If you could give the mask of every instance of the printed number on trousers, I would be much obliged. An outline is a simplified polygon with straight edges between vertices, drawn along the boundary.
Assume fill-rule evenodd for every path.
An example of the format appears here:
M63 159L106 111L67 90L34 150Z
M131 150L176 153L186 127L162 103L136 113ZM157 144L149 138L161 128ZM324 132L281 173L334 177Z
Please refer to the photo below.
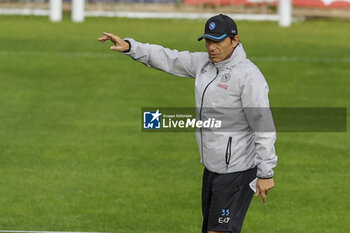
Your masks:
M223 209L222 212L221 216L223 217L219 217L218 222L218 223L222 224L220 223L228 223L230 221L230 217L226 217L230 215L230 213L229 209Z

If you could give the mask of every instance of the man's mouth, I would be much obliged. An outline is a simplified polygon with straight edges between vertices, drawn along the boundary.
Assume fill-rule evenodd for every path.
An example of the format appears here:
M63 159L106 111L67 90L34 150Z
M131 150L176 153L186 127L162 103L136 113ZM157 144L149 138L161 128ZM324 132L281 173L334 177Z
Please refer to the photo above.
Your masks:
M214 54L210 54L208 55L212 58L214 58L218 55Z

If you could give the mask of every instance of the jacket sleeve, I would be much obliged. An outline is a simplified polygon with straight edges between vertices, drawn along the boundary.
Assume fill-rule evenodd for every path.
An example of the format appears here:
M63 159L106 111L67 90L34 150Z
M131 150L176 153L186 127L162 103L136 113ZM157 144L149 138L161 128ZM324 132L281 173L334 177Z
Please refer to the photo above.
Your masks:
M255 162L257 166L257 176L260 178L272 178L274 174L273 168L277 165L278 158L276 155L274 144L276 140L276 133L271 112L269 106L269 101L268 96L269 88L262 74L256 66L251 72L248 72L243 82L241 97L244 110L250 127L254 130L255 138L255 151L256 153Z
M141 62L147 66L161 70L176 76L185 77L195 77L195 53L191 53L188 51L181 51L168 49L158 45L146 43L142 43L138 42L133 39L129 38L125 38L124 40L128 41L131 47L130 51L123 53L128 55L137 61Z

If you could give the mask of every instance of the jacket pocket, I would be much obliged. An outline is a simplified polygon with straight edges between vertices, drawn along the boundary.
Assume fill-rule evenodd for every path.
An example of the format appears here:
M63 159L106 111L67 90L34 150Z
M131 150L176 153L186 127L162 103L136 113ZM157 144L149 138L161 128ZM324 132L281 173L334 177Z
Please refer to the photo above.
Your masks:
M230 136L228 140L227 145L225 156L226 169L226 173L228 170L228 166L230 162L231 156L231 151L232 137Z

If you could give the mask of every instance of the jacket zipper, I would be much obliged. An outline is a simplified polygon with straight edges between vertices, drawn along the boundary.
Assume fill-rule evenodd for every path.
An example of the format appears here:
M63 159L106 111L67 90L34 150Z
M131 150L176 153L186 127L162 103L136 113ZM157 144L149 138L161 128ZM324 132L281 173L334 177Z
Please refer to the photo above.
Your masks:
M219 69L217 67L216 69L216 75L213 80L210 81L205 88L202 94L201 103L200 111L199 116L200 120L202 120L202 109L203 107L204 95L207 89L212 82L217 78L219 73ZM201 140L201 149L202 163L204 164L203 147L203 141L202 128L200 128Z
M230 162L231 156L231 150L232 138L230 135L227 145L225 157L226 167L226 172L228 172L228 166Z

